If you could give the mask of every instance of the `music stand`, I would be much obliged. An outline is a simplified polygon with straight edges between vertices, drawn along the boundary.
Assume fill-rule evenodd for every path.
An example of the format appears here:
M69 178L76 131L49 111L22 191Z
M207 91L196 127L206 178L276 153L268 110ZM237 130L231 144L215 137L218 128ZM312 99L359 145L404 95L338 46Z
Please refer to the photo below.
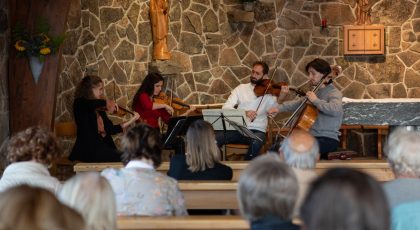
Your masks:
M164 142L164 146L166 147L167 145L172 143L173 142L175 138L184 128L184 126L187 120L187 118L182 119L178 120L173 128L167 136Z
M229 119L226 117L224 117L225 122L226 121L237 130L240 134L244 136L258 141L262 143L263 141L262 139L257 136L250 130L246 127L234 121Z
M210 123L213 127L215 131L237 130L235 128L229 125L227 126L225 122L224 118L228 117L229 119L239 123L246 125L248 120L245 115L245 110L239 109L204 109L203 111L202 109L203 119L206 121Z

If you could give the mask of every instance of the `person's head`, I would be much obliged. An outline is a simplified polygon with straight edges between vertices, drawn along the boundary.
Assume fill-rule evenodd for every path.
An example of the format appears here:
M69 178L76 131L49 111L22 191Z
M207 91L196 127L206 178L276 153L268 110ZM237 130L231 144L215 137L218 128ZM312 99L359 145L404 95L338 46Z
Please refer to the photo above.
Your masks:
M309 79L312 85L316 85L324 76L326 76L331 73L331 68L330 64L326 61L322 59L317 58L313 60L306 65L305 69L309 76Z
M75 93L75 98L95 99L99 99L103 97L104 93L104 85L102 80L100 77L93 75L87 75L80 81L76 88Z
M315 168L315 164L319 157L319 146L317 140L308 132L301 130L295 130L292 134L287 137L282 143L280 149L280 155L283 160L290 166L295 168L304 169L311 169Z
M156 168L161 164L161 156L162 146L160 134L157 129L153 128L146 124L137 124L137 125L129 129L124 136L122 140L123 151L122 158L125 164L132 160L139 160L143 159L147 160L151 160Z
M55 195L45 189L23 185L13 187L0 194L0 229L5 230L24 230L28 229L39 230L43 230L47 229L52 230L63 230L86 229L84 221L81 215L74 210L59 202Z
M303 223L306 230L316 230L320 229L327 230L382 230L389 229L390 225L390 216L388 204L384 193L380 184L370 176L362 172L348 168L337 168L329 170L314 181L311 185L300 211Z
M186 136L186 162L189 167L189 170L193 172L202 171L208 168L213 168L215 163L219 162L220 158L219 149L216 143L215 135L214 130L211 124L206 121L202 120L197 120L190 125L187 131Z
M409 131L403 128L399 128L392 132L389 136L388 141L385 147L385 152L387 155L389 163L396 177L420 177L420 133L416 131Z
M271 154L265 154L251 161L248 166L240 176L237 195L241 212L244 217L250 221L258 220L266 216L275 216L281 219L286 220L290 219L293 213L293 209L297 198L298 190L298 186L296 177L292 170L275 155Z
M141 93L145 93L150 97L158 95L161 91L164 83L164 79L162 75L158 73L149 73L145 78L142 83L141 85L135 94L133 98L132 107L134 109L138 102L138 97Z
M61 155L61 151L52 133L43 128L39 127L30 127L14 135L11 139L7 148L7 157L8 161L12 163L26 161L33 161L41 163L46 165L50 165L53 161Z
M265 62L259 61L253 63L252 73L250 79L250 80L252 84L256 84L263 79L263 77L268 75L269 69L268 65Z
M96 172L89 172L87 173L78 174L67 181L62 188L59 195L59 199L65 204L73 208L82 214L87 225L90 230L113 230L117 229L116 220L116 204L114 192L111 186L106 179Z

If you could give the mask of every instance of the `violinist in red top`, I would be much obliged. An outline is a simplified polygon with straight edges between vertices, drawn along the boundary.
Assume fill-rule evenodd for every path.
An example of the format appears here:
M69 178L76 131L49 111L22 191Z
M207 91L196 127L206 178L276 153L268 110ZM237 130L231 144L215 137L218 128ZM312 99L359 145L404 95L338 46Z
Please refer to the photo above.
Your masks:
M139 114L143 121L152 127L159 129L159 117L164 123L168 123L168 122L174 112L174 109L168 103L163 100L157 100L156 97L161 94L161 92L164 82L163 76L158 73L149 73L145 78L142 83L140 87L137 91L133 99L132 105L132 109ZM185 113L180 116L186 115L194 109L193 107Z

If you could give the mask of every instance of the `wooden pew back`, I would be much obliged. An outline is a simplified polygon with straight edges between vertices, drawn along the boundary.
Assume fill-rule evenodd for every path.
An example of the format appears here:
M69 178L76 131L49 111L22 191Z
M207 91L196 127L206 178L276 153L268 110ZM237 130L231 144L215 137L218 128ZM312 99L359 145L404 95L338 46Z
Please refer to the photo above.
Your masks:
M394 176L391 169L386 161L382 160L350 160L346 161L338 160L331 161L321 161L317 162L316 167L316 172L321 173L330 168L341 167L349 167L357 169L367 173L375 178L379 181L388 181L394 179ZM123 167L122 163L117 162L113 163L79 163L74 166L74 170L76 173L88 171L101 171L108 167L115 168L119 168ZM233 176L232 181L238 181L241 172L245 169L249 162L245 161L238 161L232 162L226 161L222 163L227 165L231 167L233 171ZM169 169L169 162L163 162L161 166L157 170L165 174Z
M235 230L240 230L249 229L249 225L247 221L243 219L239 216L183 216L175 217L172 216L168 217L118 217L117 221L118 229L121 230L139 230L172 229L183 230L190 229L203 230L205 229L226 230L230 229Z

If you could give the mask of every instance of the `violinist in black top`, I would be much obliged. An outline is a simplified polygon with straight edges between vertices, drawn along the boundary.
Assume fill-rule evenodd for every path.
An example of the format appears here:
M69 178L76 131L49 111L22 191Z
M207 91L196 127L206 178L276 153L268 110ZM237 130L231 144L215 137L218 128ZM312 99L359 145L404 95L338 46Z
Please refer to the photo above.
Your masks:
M129 120L119 125L114 125L105 112L113 112L119 108L114 100L102 99L104 92L104 85L101 78L97 76L86 76L81 81L76 88L73 107L74 118L77 126L77 136L75 144L69 157L69 160L87 162L117 162L121 161L120 157L120 153L117 149L111 135L119 133L128 126L136 121L139 117L138 113L134 113L134 116Z

